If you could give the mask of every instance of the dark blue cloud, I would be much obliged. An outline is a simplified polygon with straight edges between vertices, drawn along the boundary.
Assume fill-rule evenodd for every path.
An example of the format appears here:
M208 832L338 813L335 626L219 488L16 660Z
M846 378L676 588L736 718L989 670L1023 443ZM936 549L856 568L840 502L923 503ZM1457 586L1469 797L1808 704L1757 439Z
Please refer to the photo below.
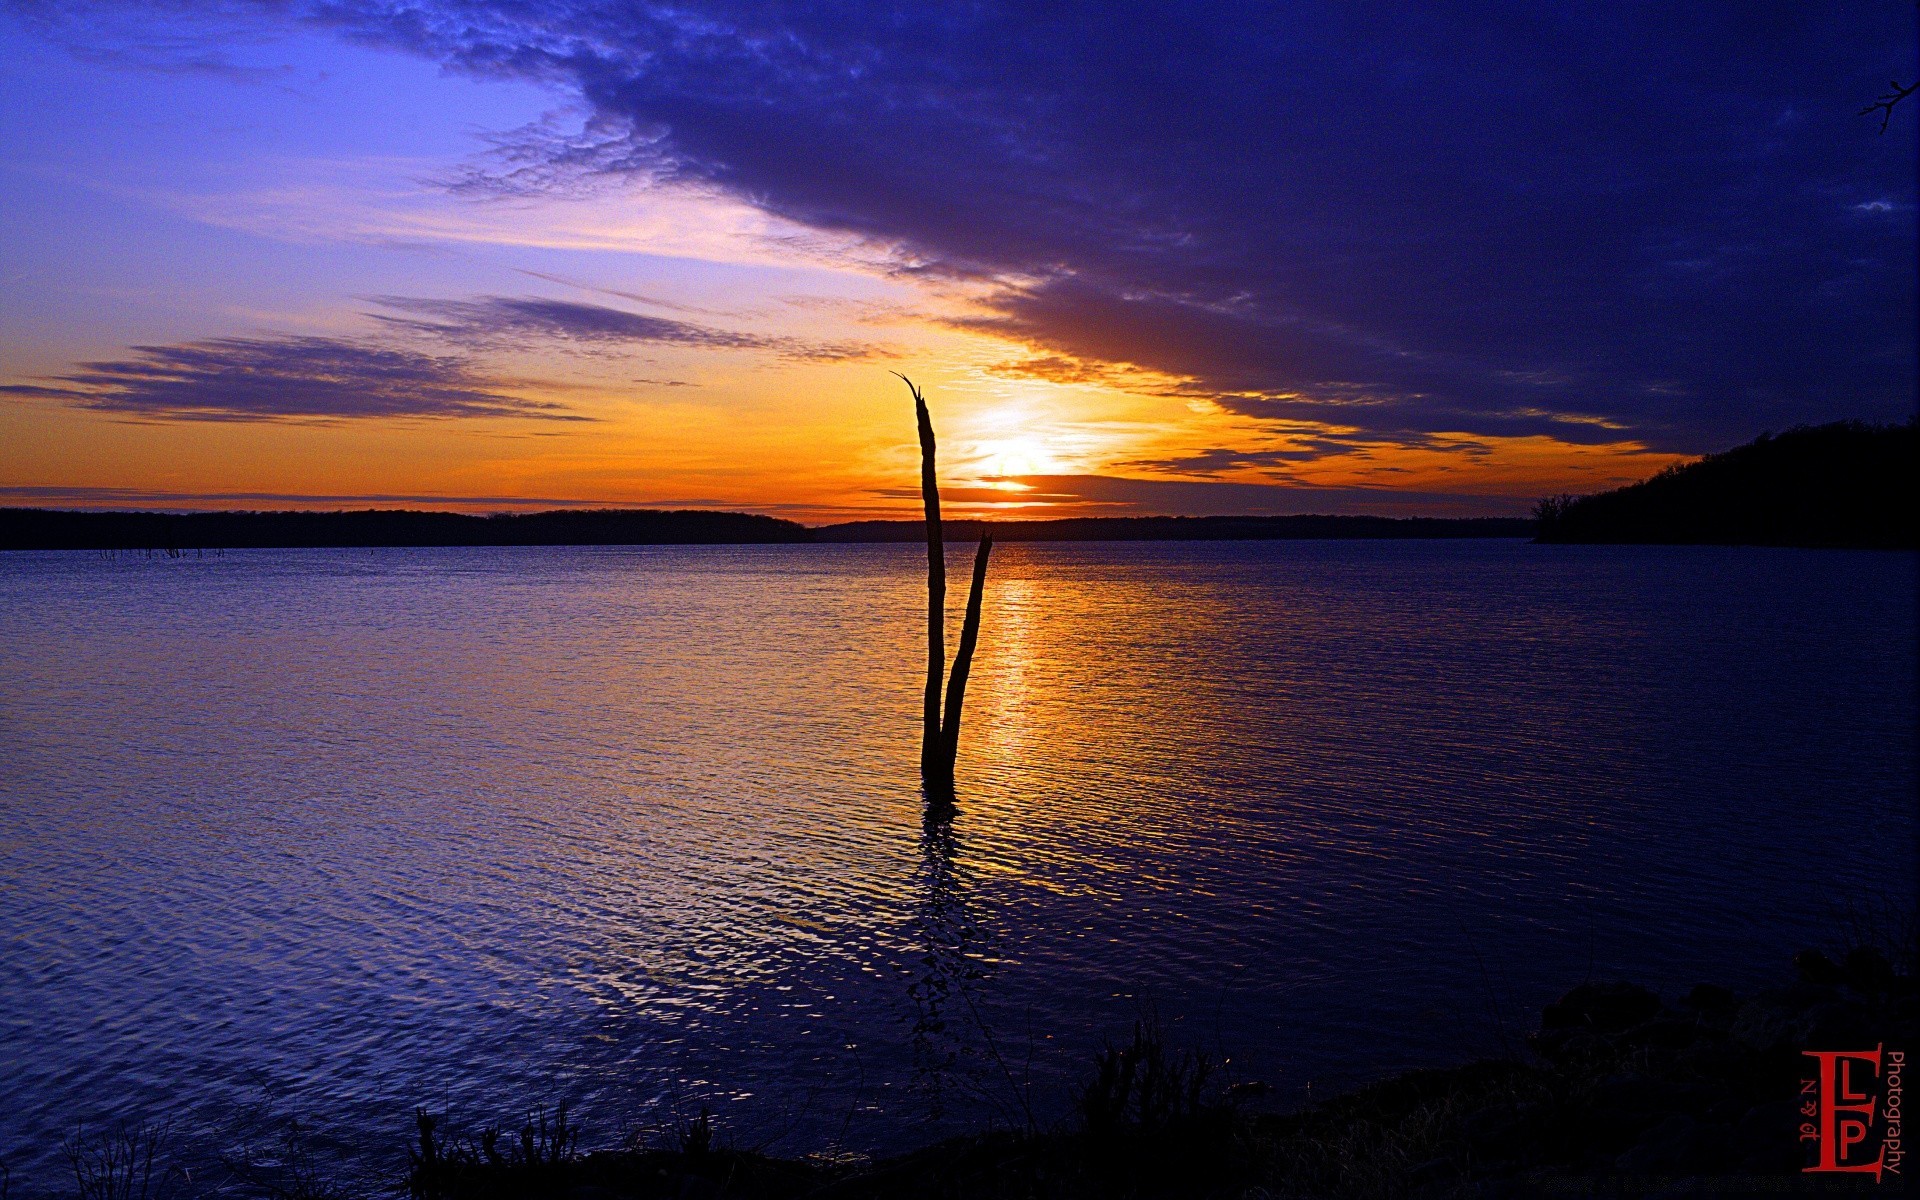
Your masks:
M1351 456L1364 461L1376 457L1367 439L1314 436L1294 436L1287 448L1254 450L1218 447L1170 457L1136 460L1119 465L1151 469L1159 473L1206 477L1255 468L1271 476L1285 476L1292 464L1339 456ZM1494 449L1485 442L1422 437L1401 439L1387 444L1478 458L1491 455Z
M57 400L76 407L166 421L266 421L412 417L423 418L528 417L552 420L584 420L561 405L512 396L480 376L466 359L325 337L219 338L177 345L133 347L133 358L83 363L69 373L35 384L0 386L0 393Z
M543 79L579 91L595 112L587 134L527 146L517 179L543 187L570 171L644 171L723 187L777 214L894 244L908 269L1005 281L979 324L1071 369L1148 368L1250 416L1339 422L1372 432L1635 436L1667 449L1704 450L1798 420L1911 412L1916 384L1914 112L1899 113L1887 137L1857 111L1893 76L1915 73L1915 6L1905 3L1314 3L783 5L736 0L657 8L613 0L333 0L305 5L274 0L268 12L296 12L359 41L407 49L469 72Z

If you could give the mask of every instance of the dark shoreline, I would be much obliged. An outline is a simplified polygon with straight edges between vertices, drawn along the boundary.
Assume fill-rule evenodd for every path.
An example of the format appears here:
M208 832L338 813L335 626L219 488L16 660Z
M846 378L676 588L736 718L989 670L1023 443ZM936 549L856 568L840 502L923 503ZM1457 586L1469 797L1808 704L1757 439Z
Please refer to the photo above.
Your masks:
M816 527L754 514L692 510L570 510L486 516L409 510L302 512L102 512L0 507L0 550L198 551L215 549L746 544L827 544L925 541L922 521L863 521ZM1521 518L1400 518L1316 515L1275 517L1141 517L1014 521L950 520L944 523L950 540L975 541L989 524L997 541L1192 541L1366 538L1370 539L1532 537L1534 522Z
M1193 1056L1165 1045L1153 1029L1103 1056L1070 1124L1050 1130L996 1131L956 1138L888 1159L854 1164L820 1157L780 1158L726 1148L703 1118L681 1124L662 1145L580 1154L556 1145L545 1127L491 1145L449 1139L424 1116L412 1150L408 1188L420 1200L564 1196L598 1200L698 1197L782 1200L829 1196L872 1200L1154 1197L1208 1198L1759 1194L1877 1190L1871 1178L1804 1176L1808 1150L1800 1135L1804 1049L1909 1048L1920 1042L1920 995L1904 948L1900 974L1878 950L1855 949L1838 963L1814 951L1795 956L1797 980L1744 997L1707 983L1670 1003L1631 983L1582 984L1545 1009L1522 1060L1481 1060L1453 1068L1411 1071L1294 1112L1262 1112L1258 1086L1220 1087ZM1885 1179L1898 1193L1904 1170Z

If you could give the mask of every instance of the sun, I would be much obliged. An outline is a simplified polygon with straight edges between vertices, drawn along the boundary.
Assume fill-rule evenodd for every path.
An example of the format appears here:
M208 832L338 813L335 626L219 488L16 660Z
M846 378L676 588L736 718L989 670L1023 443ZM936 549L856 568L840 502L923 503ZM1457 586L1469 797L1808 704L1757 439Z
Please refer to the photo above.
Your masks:
M1058 472L1058 464L1056 458L1045 444L1035 437L1022 435L981 442L979 448L982 473L987 476L1005 478Z

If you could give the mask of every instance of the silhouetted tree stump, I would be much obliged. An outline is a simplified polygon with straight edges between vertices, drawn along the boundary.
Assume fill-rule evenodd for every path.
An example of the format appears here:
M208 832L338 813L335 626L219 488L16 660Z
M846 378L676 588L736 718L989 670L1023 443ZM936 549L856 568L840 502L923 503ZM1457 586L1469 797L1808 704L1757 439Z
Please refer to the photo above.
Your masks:
M992 535L984 531L976 553L962 633L950 678L945 679L945 560L936 467L936 440L924 395L906 376L900 375L914 397L921 454L921 480L926 522L928 563L928 621L927 666L923 703L922 777L930 803L950 803L966 687L978 638L985 579L992 547Z

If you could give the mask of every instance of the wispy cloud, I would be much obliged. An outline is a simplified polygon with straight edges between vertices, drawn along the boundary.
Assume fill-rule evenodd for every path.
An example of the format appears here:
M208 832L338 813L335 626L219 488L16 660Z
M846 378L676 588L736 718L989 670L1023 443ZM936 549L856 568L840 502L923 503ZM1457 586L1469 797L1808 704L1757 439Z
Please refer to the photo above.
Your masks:
M862 342L829 342L727 330L593 304L539 297L485 296L468 300L389 297L373 297L373 302L402 315L373 314L386 327L414 335L442 339L477 349L570 347L577 350L610 351L641 345L663 345L712 350L766 350L794 362L840 362L892 358L892 350Z
M726 317L728 313L689 305L646 294L586 283L561 275L521 268L514 268L518 273L533 278L585 291L631 301L666 310L700 315Z
M261 46L273 40L271 30L253 22L229 20L239 14L186 6L152 4L139 25L131 27L92 21L85 8L40 0L14 0L3 6L10 15L78 60L118 70L168 76L206 76L238 84L285 82L296 74L289 64L239 63L232 53L236 48ZM210 28L206 18L212 16L218 28Z
M1292 466L1335 458L1374 459L1384 452L1416 452L1461 456L1468 459L1484 459L1494 455L1494 446L1485 441L1456 437L1440 437L1411 430L1388 435L1370 432L1349 434L1331 433L1291 434L1284 446L1264 445L1252 447L1219 447L1161 457L1137 459L1115 464L1121 467L1170 475L1213 477L1253 470L1277 477L1289 474Z
M1297 445L1275 449L1253 449L1211 448L1192 453L1161 458L1134 460L1118 465L1173 474L1211 476L1249 469L1274 469L1328 457L1365 453L1365 447L1357 443L1317 438L1304 440Z
M223 53L208 49L194 38L177 42L153 41L115 45L88 45L73 43L66 46L67 51L82 61L103 66L152 74L207 76L241 84L260 84L286 81L294 76L291 66L262 67L239 64Z
M373 297L373 302L407 316L376 315L382 322L408 331L477 346L562 342L595 345L650 343L728 349L777 347L781 340L758 335L715 329L677 320L634 313L600 305L536 297L486 296L470 300L387 297Z
M588 419L559 404L514 396L483 376L467 358L326 337L216 338L183 344L135 346L131 358L83 363L68 373L36 382L0 386L0 393L57 400L84 409L164 421L224 421L243 422L369 418L526 418L571 421Z
M0 385L0 394L54 400L79 408L159 421L268 421L385 418L532 418L550 421L591 420L563 403L527 397L472 357L496 351L569 349L586 353L619 353L648 345L715 351L767 351L789 362L826 363L889 358L895 353L882 346L738 332L598 305L539 297L484 296L472 299L370 298L389 312L373 313L383 337L271 336L217 338L176 344L134 346L125 358L81 363L63 374ZM665 388L698 386L687 380L647 378L634 381ZM562 384L546 384L541 391L566 391Z

